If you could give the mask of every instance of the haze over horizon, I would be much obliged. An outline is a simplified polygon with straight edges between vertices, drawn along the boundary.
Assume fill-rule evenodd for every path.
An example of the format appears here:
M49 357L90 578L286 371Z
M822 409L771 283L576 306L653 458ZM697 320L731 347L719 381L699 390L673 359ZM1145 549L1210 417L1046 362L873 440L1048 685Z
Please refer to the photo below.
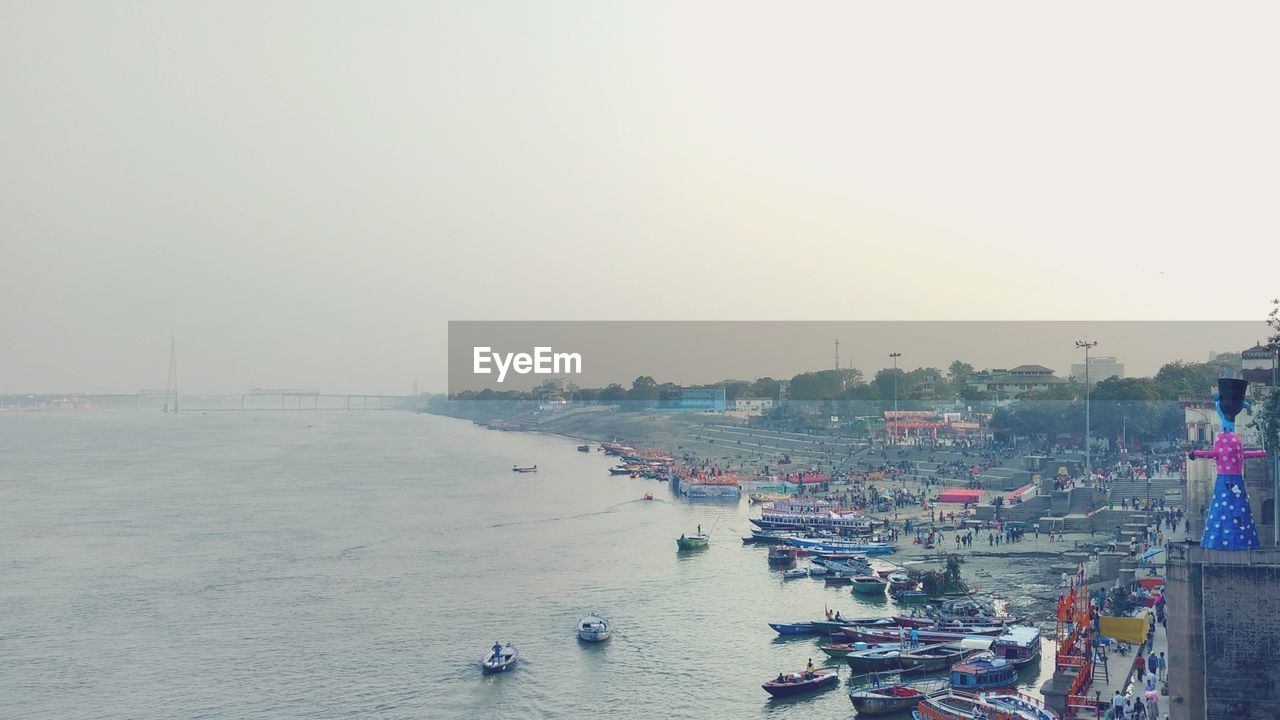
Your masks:
M762 3L294 3L10 3L0 9L0 158L0 338L0 392L128 392L165 385L170 337L176 338L181 392L239 393L253 386L396 394L445 390L448 320L1229 320L1262 323L1274 296L1280 222L1270 208L1280 186L1280 100L1267 91L1280 54L1271 36L1280 8L1259 2L1220 7L1148 2L1057 7L1008 2L890 6L819 2L793 7ZM813 348L814 369L826 368L830 347Z

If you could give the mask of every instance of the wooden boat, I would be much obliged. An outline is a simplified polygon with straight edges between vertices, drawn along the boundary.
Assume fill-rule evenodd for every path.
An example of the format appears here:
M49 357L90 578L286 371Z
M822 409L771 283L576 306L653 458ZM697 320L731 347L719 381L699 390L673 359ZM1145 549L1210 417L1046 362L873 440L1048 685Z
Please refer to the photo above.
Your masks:
M809 569L810 576L819 577L826 576L830 571L824 566L815 563L811 563Z
M783 674L762 684L762 688L771 695L775 697L785 697L816 690L838 684L838 673L833 670L819 670L806 677L806 673L797 673Z
M966 638L979 637L990 641L1004 632L1006 628L967 628L944 631L916 628L918 642L924 643L936 643L957 642ZM897 628L855 627L843 629L843 635L853 641L878 642L892 642L900 639ZM908 628L905 634L909 637L911 628Z
M853 592L866 595L878 595L883 597L889 584L887 581L875 576L859 576L851 579L852 587Z
M850 699L857 714L869 716L890 714L904 711L914 708L926 695L913 687L901 685L892 685L887 687L851 692Z
M653 495L649 493L644 493L646 494L643 494L641 499L645 501L650 501L654 500L654 496Z
M513 472L522 473L532 473L537 472L537 465L533 466L523 467L517 466L513 466L512 469Z
M872 674L870 683L855 683L855 679L851 679L850 700L857 714L867 716L886 715L905 711L915 707L920 701L931 695L945 693L948 689L947 679L905 681L900 675L895 683L884 685L879 674Z
M589 453L590 451L590 446L585 444L577 447L578 452Z
M949 679L953 688L972 692L1012 688L1018 683L1018 669L1012 664L1002 659L991 657L977 657L957 663L950 668Z
M898 656L903 669L922 668L926 671L946 670L953 665L969 658L990 645L989 639L984 645L981 641L964 640L954 643L939 643L906 649Z
M589 642L600 642L609 639L611 632L611 628L609 620L598 614L593 613L583 618L580 622L578 628L578 635L580 639Z
M768 562L771 564L785 565L794 563L799 555L798 550L787 546L778 545L770 548L768 555Z
M829 620L818 620L812 621L812 625L819 630L831 635L840 635L846 627L853 626L882 628L887 630L895 628L892 618L886 617L847 618L840 616L834 616Z
M698 549L707 547L709 540L709 535L696 534L687 536L683 535L677 539L678 548L682 550Z
M889 583L889 591L917 590L920 586L919 582L911 579L908 574L895 572L889 573L886 579Z
M509 643L502 646L500 652L496 653L491 649L481 662L483 673L490 674L504 672L514 668L518 659L518 652L513 644Z
M777 545L785 545L790 537L795 535L787 531L765 530L753 529L751 537L754 542L762 544Z
M915 720L974 720L979 717L989 720L1061 720L1059 714L1045 705L1042 701L1014 692L997 692L973 694L953 689L943 693L929 696L920 701L912 715Z
M965 616L926 614L914 614L910 616L897 616L899 624L910 627L936 627L940 629L947 627L974 627L978 626L985 627L1010 626L1026 622L1026 616Z
M876 643L865 650L856 650L848 652L844 659L851 669L857 672L883 671L896 669L900 667L901 646L896 643Z
M624 475L628 476L634 474L636 471L630 468L620 466L616 467L609 468L609 473L612 475Z
M822 634L821 630L814 628L812 623L808 622L800 623L768 623L769 627L775 630L779 635L811 635Z
M801 568L793 568L783 571L783 579L793 579L807 577L808 575L808 570Z
M890 594L892 598L900 604L915 605L920 605L927 604L929 600L927 593L922 590L891 590Z
M846 657L849 653L870 650L897 649L901 647L896 643L881 643L877 644L859 643L838 643L820 646L819 649L829 657L836 659L841 659Z

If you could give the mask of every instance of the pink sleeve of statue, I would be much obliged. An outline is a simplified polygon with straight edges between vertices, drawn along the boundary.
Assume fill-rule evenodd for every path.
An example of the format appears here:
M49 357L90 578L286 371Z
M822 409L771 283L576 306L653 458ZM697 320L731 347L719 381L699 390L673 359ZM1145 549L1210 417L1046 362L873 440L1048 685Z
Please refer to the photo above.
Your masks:
M1217 458L1217 450L1197 450L1193 452L1194 457L1201 458Z
M1267 455L1265 450L1247 450L1242 454L1246 458L1257 458L1266 457Z

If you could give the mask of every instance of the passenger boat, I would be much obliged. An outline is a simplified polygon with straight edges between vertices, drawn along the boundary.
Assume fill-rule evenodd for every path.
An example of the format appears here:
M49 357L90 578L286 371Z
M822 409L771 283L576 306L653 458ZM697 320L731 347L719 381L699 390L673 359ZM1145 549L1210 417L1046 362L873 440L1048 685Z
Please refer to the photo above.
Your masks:
M871 716L892 714L905 711L915 707L921 701L930 695L946 693L948 689L948 684L946 679L920 680L905 683L900 676L897 683L878 686L861 683L851 689L849 694L852 705L858 715ZM875 681L879 680L878 675L872 675Z
M590 446L585 444L577 447L578 452L589 453L590 451Z
M1011 663L999 658L989 657L976 657L951 665L949 677L952 687L970 692L1012 688L1018 683L1018 669Z
M892 618L882 617L846 618L834 615L831 620L818 620L812 621L812 625L820 631L832 635L841 635L844 628L851 626L874 627L888 629L894 629Z
M846 663L856 672L882 671L896 669L900 666L901 645L897 643L876 643L863 650L855 650L848 652L845 656Z
M929 696L920 701L912 715L915 720L974 720L979 717L988 720L1060 720L1060 715L1041 701L1016 692L996 692L973 694L953 689L944 693Z
M779 635L811 635L822 634L822 631L814 627L811 622L804 622L800 623L768 623L769 627L775 630Z
M795 562L800 553L798 549L780 545L771 547L768 554L768 562L772 564L787 565Z
M783 579L793 579L807 577L808 575L808 570L801 568L793 568L783 571Z
M808 528L853 534L870 534L878 523L862 512L846 508L824 501L779 500L763 510L760 519L752 518L751 522L759 527L770 529L792 529L797 530Z
M841 659L853 652L872 650L900 649L899 643L886 643L872 644L857 642L859 643L840 643L824 645L818 648L829 657L836 659Z
M971 657L990 646L990 639L980 640L969 639L951 643L941 643L917 647L904 650L899 657L903 669L922 668L926 671L946 670L955 664Z
M961 631L940 631L916 628L917 638L921 643L936 643L957 642L966 638L977 637L990 641L1004 632L1006 628L966 628ZM898 628L856 627L846 627L842 633L852 641L883 642L899 640ZM906 635L910 636L910 629L906 629Z
M698 549L707 547L709 540L709 535L696 534L687 536L683 535L677 539L678 548L682 550Z
M537 472L537 465L533 466L523 467L517 466L513 466L512 469L513 472L522 473L532 473Z
M590 614L581 620L578 627L578 635L580 639L590 642L598 642L606 640L611 636L610 622L599 614Z
M861 576L852 578L852 589L854 593L866 595L876 595L883 597L889 584L887 581L875 576Z
M1032 663L1038 658L1041 652L1041 636L1037 627L1021 625L1008 628L1002 635L997 636L992 646L992 650L998 658L1002 659L1019 668Z
M790 537L794 537L794 533L787 531L777 531L753 529L751 537L752 541L762 544L779 545L785 545Z
M868 554L866 555L896 553L896 547L887 543L873 542L843 541L828 538L797 537L788 539L789 544L799 547L812 550Z
M895 572L889 574L886 579L889 583L889 592L907 590L918 590L921 584L913 579L905 573Z
M619 456L626 454L633 454L636 452L634 448L615 442L601 444L601 448L606 455Z
M806 673L799 673L781 674L776 678L769 680L762 685L763 689L774 697L784 697L812 691L838 684L838 673L834 670L819 670L806 677Z
M489 674L504 672L514 668L518 658L518 651L512 643L506 643L497 653L492 649L487 653L481 663L483 672Z

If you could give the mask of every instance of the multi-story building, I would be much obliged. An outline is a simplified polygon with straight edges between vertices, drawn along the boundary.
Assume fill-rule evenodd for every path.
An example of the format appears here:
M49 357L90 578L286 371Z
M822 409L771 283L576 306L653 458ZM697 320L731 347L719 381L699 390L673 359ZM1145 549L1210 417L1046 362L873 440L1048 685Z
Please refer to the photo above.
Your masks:
M1030 392L1046 390L1067 381L1055 376L1052 369L1038 365L1022 365L1009 369L994 369L975 374L969 382L979 391L992 393L1002 398L1009 399Z
M1093 384L1112 377L1125 378L1125 367L1123 363L1119 362L1115 356L1095 356L1089 358L1088 369L1089 382ZM1084 382L1086 373L1084 362L1071 365L1071 378L1080 382Z

